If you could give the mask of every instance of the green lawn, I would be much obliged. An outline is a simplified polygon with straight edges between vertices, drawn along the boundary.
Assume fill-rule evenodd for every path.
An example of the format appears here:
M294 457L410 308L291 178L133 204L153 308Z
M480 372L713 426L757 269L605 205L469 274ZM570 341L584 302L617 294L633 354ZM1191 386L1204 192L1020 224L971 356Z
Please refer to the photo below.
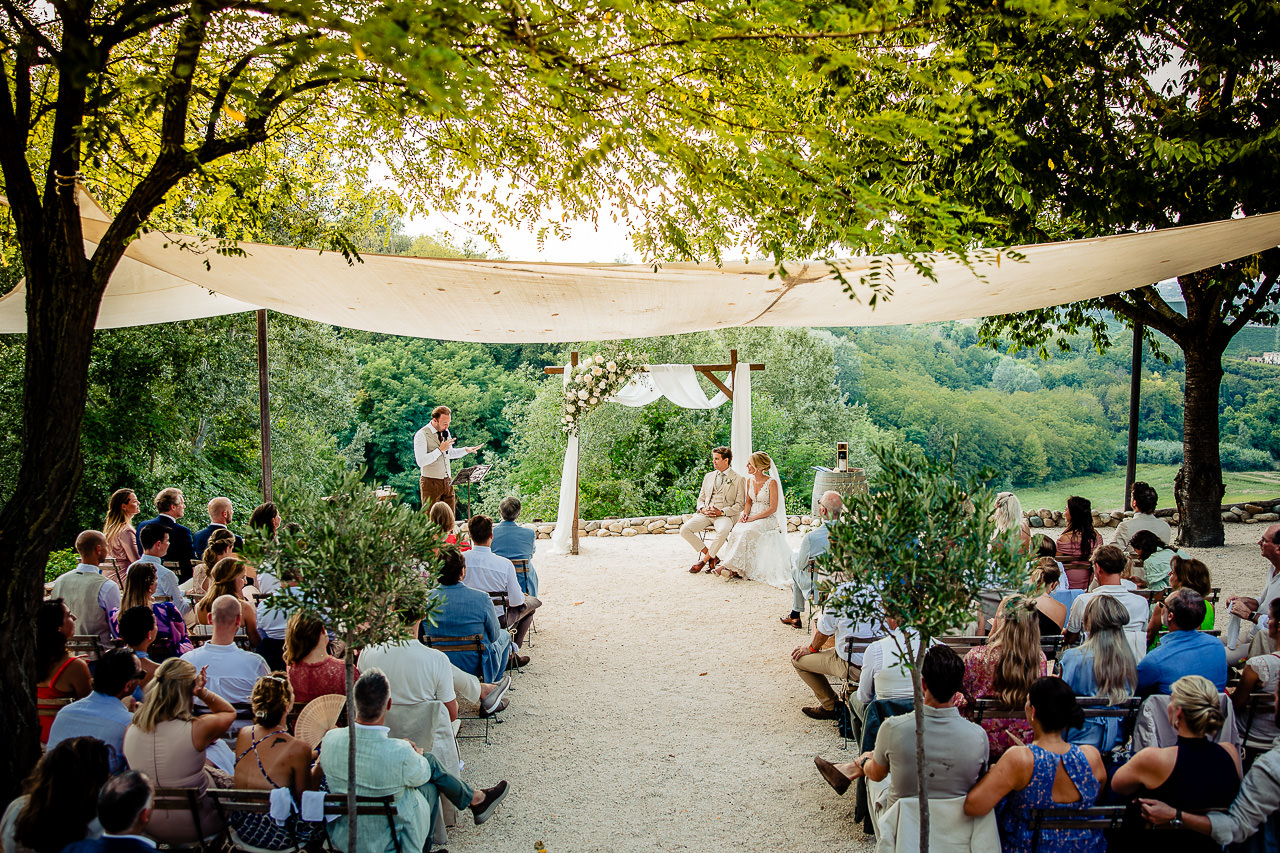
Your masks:
M1032 488L1014 489L1025 511L1043 508L1063 509L1069 496L1078 495L1089 499L1096 510L1112 510L1121 508L1124 503L1124 468L1118 466L1113 472L1072 478ZM1280 497L1280 471L1255 471L1251 472L1223 472L1226 491L1223 503L1233 503L1253 499ZM1159 507L1173 507L1173 482L1178 466L1170 465L1138 465L1137 480L1149 482L1159 493Z

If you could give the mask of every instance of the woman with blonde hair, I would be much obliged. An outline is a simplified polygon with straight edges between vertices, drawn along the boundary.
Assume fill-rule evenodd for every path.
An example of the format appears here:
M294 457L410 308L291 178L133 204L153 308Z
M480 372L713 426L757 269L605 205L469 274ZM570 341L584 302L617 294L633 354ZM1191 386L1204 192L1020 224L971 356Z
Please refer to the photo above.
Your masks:
M219 561L213 568L209 590L196 606L195 610L197 622L204 625L211 624L212 607L215 600L224 595L231 595L240 601L241 607L242 623L251 645L256 647L261 640L257 627L257 619L255 606L245 599L243 592L246 581L246 565L243 560L233 557L228 557Z
M207 764L205 750L217 743L235 721L236 712L228 701L208 689L205 669L197 670L192 664L180 658L171 658L160 666L124 737L124 751L129 767L146 773L157 787L197 788L201 832L207 837L220 833L223 827L211 799L203 795L209 787L233 787L234 779ZM185 809L155 812L147 828L148 835L173 846L201 842L190 812ZM209 713L195 716L194 699L198 699L209 709Z
M1026 701L1028 691L1037 678L1047 674L1047 659L1041 647L1038 614L1034 600L1017 595L1004 598L997 610L995 625L987 644L974 647L965 656L965 671L962 688L966 706L971 709L975 700L995 698L1003 707L1022 708ZM991 760L995 761L1007 749L1015 744L1029 742L1032 735L1030 725L1024 720L998 718L983 720L981 724L988 734Z
M1165 803L1179 812L1183 810L1204 814L1208 810L1224 810L1230 807L1240 787L1241 773L1239 753L1233 744L1209 741L1208 736L1219 731L1225 722L1221 697L1212 682L1202 676L1190 675L1174 681L1168 707L1169 722L1177 731L1177 745L1166 747L1148 747L1141 750L1128 762L1116 770L1112 780L1112 789L1123 797L1136 795ZM1179 851L1216 851L1222 849L1209 838L1185 829L1161 832L1161 846Z
M257 679L250 700L254 724L239 730L236 747L235 784L236 789L260 790L289 789L297 805L304 791L316 790L323 777L318 765L313 768L312 764L318 754L308 744L289 735L286 720L294 704L293 692L286 674L278 671ZM292 849L309 841L317 825L299 821L295 809L284 823L277 823L268 813L233 812L229 819L242 844L270 850Z
M297 702L303 705L320 696L334 694L346 695L345 662L328 654L329 638L323 622L310 614L300 612L292 615L288 621L283 655L287 668L287 674ZM359 678L358 668L354 677Z
M1054 598L1053 594L1059 587L1061 580L1061 568L1053 558L1039 558L1036 566L1031 573L1031 580L1035 591L1033 599L1037 610L1041 637L1061 634L1069 613L1067 606Z
M1012 552L1027 554L1031 552L1031 529L1028 520L1023 517L1023 511L1020 502L1014 493L1005 491L997 494L992 518L996 526L996 533L992 541L993 546L1000 542Z
M233 555L235 542L235 535L229 530L225 528L219 528L212 532L200 563L196 564L193 569L192 592L202 595L207 592L210 579L211 569L222 559Z
M709 562L713 572L729 578L738 577L762 581L773 586L789 589L791 585L791 551L785 540L786 518L782 486L769 456L763 452L754 452L746 463L747 475L744 479L746 490L745 506L727 541L723 558L712 558Z
M140 511L141 507L134 491L127 489L118 489L110 496L109 505L103 532L108 544L108 556L114 560L115 568L113 578L120 585L123 575L123 570L138 560L140 555L138 547L137 533L132 524L132 520Z
M1127 608L1113 596L1098 595L1087 604L1083 617L1083 626L1088 638L1083 645L1066 650L1060 659L1061 676L1077 696L1105 698L1110 706L1118 705L1133 697L1137 684L1136 660L1124 630L1130 617ZM1069 742L1081 745L1092 745L1105 754L1117 746L1122 737L1121 720L1117 718L1089 718L1082 727L1071 729L1066 735Z

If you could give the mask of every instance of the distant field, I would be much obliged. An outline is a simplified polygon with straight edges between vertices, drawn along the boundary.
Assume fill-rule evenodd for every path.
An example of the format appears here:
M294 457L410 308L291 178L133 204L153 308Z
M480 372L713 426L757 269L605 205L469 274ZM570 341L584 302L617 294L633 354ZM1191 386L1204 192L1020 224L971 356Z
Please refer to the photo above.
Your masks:
M1043 508L1063 509L1069 496L1078 495L1089 499L1095 509L1115 510L1124 506L1124 467L1118 467L1112 472L1068 479L1032 488L1023 488L1014 490L1025 511ZM1223 503L1233 503L1258 498L1280 497L1280 471L1257 471L1253 472L1224 472L1225 495ZM1178 465L1140 465L1137 469L1137 479L1151 484L1159 493L1159 507L1173 507L1173 483Z

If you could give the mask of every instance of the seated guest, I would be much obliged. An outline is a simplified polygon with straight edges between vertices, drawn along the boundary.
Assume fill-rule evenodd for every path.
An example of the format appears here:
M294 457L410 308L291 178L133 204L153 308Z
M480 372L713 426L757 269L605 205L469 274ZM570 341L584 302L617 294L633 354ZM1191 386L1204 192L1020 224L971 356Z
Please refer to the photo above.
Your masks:
M1102 538L1094 531L1091 504L1087 499L1076 496L1067 499L1065 514L1067 528L1056 540L1056 559L1067 566L1065 570L1069 589L1088 589L1092 575L1092 568L1081 564L1089 564L1094 551L1102 544Z
M240 611L240 620L251 645L256 647L260 643L261 637L257 628L257 616L255 606L243 597L246 580L246 564L238 558L225 558L214 566L209 592L195 606L196 621L200 624L211 624L211 608L215 601L221 597L230 597L238 602Z
M262 533L269 539L275 537L283 521L274 502L269 501L255 507L249 519L249 527Z
M1093 567L1098 583L1097 589L1079 595L1073 603L1064 631L1068 643L1074 643L1080 636L1083 629L1083 615L1088 603L1098 596L1105 595L1113 596L1125 606L1130 615L1126 628L1126 636L1134 650L1137 659L1145 653L1145 632L1151 607L1146 599L1127 589L1121 584L1121 575L1127 562L1122 551L1114 546L1106 545L1098 548L1093 555Z
M85 736L96 738L108 746L111 773L117 773L126 768L123 751L123 744L125 732L132 719L132 712L124 705L142 681L143 674L139 663L127 649L113 649L102 656L97 663L93 675L93 690L84 698L65 706L58 714L50 731L47 747L51 750L65 740Z
M1156 799L1141 798L1143 818L1158 826L1178 821L1188 830L1212 837L1216 849L1229 845L1231 850L1268 851L1280 850L1280 749L1273 748L1257 758L1244 778L1236 797L1226 812L1214 812L1207 815L1184 812ZM1277 714L1273 724L1280 729L1280 701L1276 701Z
M497 614L501 627L515 629L513 653L522 667L529 662L529 656L520 654L534 619L534 613L541 603L536 597L524 595L517 580L514 567L509 559L494 554L491 549L493 521L485 515L476 515L469 520L468 527L473 546L465 557L467 568L463 583L472 588L486 593L506 592L508 600L507 612Z
M988 738L983 729L961 717L955 705L963 676L964 664L958 655L947 646L937 645L926 651L921 671L924 706L924 749L930 771L927 782L927 798L942 799L966 796L977 781L988 759ZM874 781L891 780L886 809L899 799L918 796L919 788L916 759L916 735L914 713L886 718L877 735L874 751L863 753L854 763L835 765L815 756L815 763L826 781L841 795L846 791L851 781L863 775Z
M76 737L62 742L45 753L25 781L24 794L11 802L0 819L0 839L4 853L58 853L70 844L101 835L102 829L95 815L99 790L110 775L108 746L92 737Z
M821 523L802 538L798 551L793 554L792 571L793 609L787 617L781 617L780 621L796 628L803 628L802 615L805 605L805 600L814 598L813 578L808 569L809 561L827 552L829 545L829 524L838 518L843 509L843 501L838 492L828 491L820 498L818 506L818 517Z
M153 787L147 776L139 771L127 771L110 779L104 784L98 797L97 809L103 832L101 838L76 842L65 849L65 853L152 853L155 849L155 843L144 836L153 811Z
M1170 721L1178 731L1177 745L1168 747L1147 747L1136 753L1131 760L1117 769L1112 780L1112 788L1119 795L1129 797L1137 795L1166 803L1176 810L1199 812L1229 808L1240 787L1240 759L1235 746L1229 743L1213 743L1206 736L1217 732L1224 722L1218 689L1206 678L1194 675L1181 678L1173 685L1169 707ZM1209 839L1184 829L1161 833L1162 841L1172 849L1192 851L1222 849Z
M1129 618L1127 608L1113 597L1104 595L1090 601L1084 613L1084 629L1088 637L1084 645L1065 650L1060 659L1061 677L1077 696L1106 698L1109 705L1119 705L1134 696L1137 684L1137 671L1133 652L1124 630ZM1080 745L1089 745L1107 754L1118 745L1123 736L1120 719L1112 717L1095 717L1087 719L1082 727L1070 729L1066 734L1067 741Z
M108 544L108 557L114 561L115 572L110 573L119 586L123 578L123 570L137 560L140 554L136 532L132 524L132 519L140 510L140 504L134 492L129 489L117 489L111 496L103 532Z
M538 596L538 577L531 562L536 546L536 532L531 528L521 526L516 522L522 507L520 500L514 496L507 496L501 502L499 508L501 519L494 527L491 548L494 554L513 561L518 560L526 560L527 572L517 574L522 590L527 595Z
M1190 557L1170 547L1153 532L1146 530L1139 530L1130 541L1130 545L1135 554L1143 562L1143 575L1147 588L1157 592L1169 589L1169 576L1171 572L1171 561L1175 556Z
M141 543L142 532L148 527L157 526L169 533L169 545L167 557L170 561L176 562L179 579L184 581L192 576L192 566L196 557L191 530L177 521L185 514L185 499L181 490L176 488L166 488L157 494L154 501L158 516L138 525L139 544L140 550L145 550Z
M286 675L280 671L259 678L251 694L253 724L240 730L237 738L234 780L236 789L261 790L290 789L297 809L304 791L317 790L324 775L312 763L317 755L310 745L288 734L286 719L293 706L293 695ZM293 849L310 841L318 826L298 819L298 811L293 811L285 822L277 823L269 813L232 812L228 819L243 843L268 850Z
M1042 677L1031 686L1026 703L1026 717L1035 735L1029 745L1012 747L967 795L964 812L973 818L987 814L1003 802L997 815L1003 853L1027 853L1034 849L1048 853L1100 852L1108 849L1101 830L1041 829L1036 838L1030 816L1031 809L1052 808L1084 809L1093 807L1107 778L1100 753L1093 747L1066 743L1061 734L1065 728L1080 727L1085 717L1070 688L1060 678Z
M440 574L440 584L432 593L433 599L439 602L439 608L433 612L435 625L424 624L421 629L423 637L463 637L480 634L486 647L483 652L450 650L446 652L453 664L465 672L475 674L485 683L497 683L508 664L508 656L511 650L511 635L500 627L491 599L487 594L468 587L462 583L468 570L461 553L446 554Z
M1131 491L1131 507L1134 513L1133 517L1121 521L1117 527L1113 542L1118 548L1125 549L1133 546L1132 538L1140 531L1147 531L1154 534L1161 542L1172 542L1172 531L1168 523L1154 515L1158 498L1157 491L1145 482L1134 482Z
M234 642L237 631L241 624L241 602L229 595L223 595L213 602L213 634L211 639L196 649L183 655L182 659L205 672L211 690L231 703L248 703L254 686L261 677L268 674L268 667L261 656L239 648Z
M1034 601L1020 596L1010 596L1002 601L997 611L995 626L989 640L985 645L975 646L964 657L965 671L961 689L969 712L976 700L993 698L1006 708L1020 708L1025 704L1028 690L1038 677L1048 674L1048 663L1040 644L1038 613ZM996 759L1015 743L1024 743L1031 737L1031 728L1025 721L1006 718L983 719L981 726L989 736L991 758Z
M1209 679L1219 691L1225 691L1227 675L1226 651L1220 640L1199 630L1205 611L1205 601L1196 591L1184 588L1171 593L1159 606L1168 631L1155 649L1148 653L1137 665L1139 692L1145 694L1155 693L1168 694L1176 681L1186 675L1199 675Z
M38 605L36 622L36 672L40 675L36 690L37 702L62 699L79 699L88 695L91 688L90 670L86 662L67 651L67 640L75 634L75 618L60 598L52 598ZM41 709L39 717L41 725L41 743L47 743L50 730L58 710L54 707L48 711Z
M267 662L272 669L284 669L286 665L283 656L283 652L286 640L289 611L276 606L276 602L298 597L301 593L298 585L296 572L287 568L282 573L274 592L259 601L257 609L257 628L261 639L255 649ZM265 572L260 572L260 578L264 576Z
M396 815L393 827L382 821L361 823L360 847L367 852L394 849L393 832L398 838L402 851L422 851L434 832L441 794L459 809L471 808L476 825L486 822L508 791L506 781L479 792L464 781L446 772L437 758L406 740L390 738L384 724L391 702L389 681L378 669L366 671L355 684L355 725L331 730L322 739L319 762L331 793L345 794L351 781L348 774L348 746L353 733L357 740L357 754L363 756L356 768L355 790L359 796L395 796ZM328 824L330 842L339 850L346 852L348 817L341 816Z
M453 510L448 503L439 500L429 508L429 519L447 534L445 541L449 544L458 544L457 527L456 519ZM469 542L461 543L461 550L466 551L472 547Z
M102 574L99 567L107 552L106 538L99 531L87 530L78 535L75 544L80 561L76 568L64 573L55 580L50 597L62 600L75 619L82 634L96 634L105 648L111 643L111 616L120 609L120 588Z
M915 696L912 679L903 658L909 642L914 648L920 641L919 635L909 629L900 629L894 619L886 618L887 636L869 645L863 656L863 663L856 694L849 703L857 715L865 720L866 708L877 699L911 699Z
M1251 624L1255 627L1252 634L1241 634L1238 642L1228 655L1229 663L1233 666L1249 657L1276 652L1277 648L1271 641L1266 630L1267 610L1271 600L1280 596L1280 524L1271 524L1258 541L1262 556L1268 563L1262 589L1256 598L1245 596L1230 595L1227 602L1231 616L1242 629ZM1228 637L1231 632L1229 623Z
M1068 613L1067 606L1053 597L1061 582L1061 570L1056 562L1051 558L1040 558L1031 574L1033 589L1032 597L1037 611L1037 618L1041 637L1061 635Z
M1033 536L1032 543L1032 555L1036 560L1047 558L1053 559L1057 564L1057 549L1055 540L1047 534L1040 533ZM1058 563L1058 569L1063 568Z
M153 564L155 571L159 593L169 597L171 603L185 616L191 608L180 587L177 575L170 569L163 565L169 546L168 532L160 526L151 525L138 535L143 551L138 561Z
M211 569L222 559L235 554L235 543L236 539L230 531L215 530L212 535L200 561L193 568L193 578L190 589L191 593L202 596L208 591Z
M283 655L287 665L287 672L296 702L303 705L320 696L337 694L346 695L345 662L328 654L329 637L322 621L306 613L298 612L289 618ZM358 668L354 677L360 677Z
M183 658L171 658L162 664L125 734L124 747L125 758L132 769L143 771L159 787L193 787L199 790L200 828L207 837L222 832L223 826L212 800L203 794L209 787L228 788L235 786L233 778L206 762L206 750L218 742L235 720L236 712L228 701L207 688L205 674ZM148 827L148 835L173 846L200 842L190 810L185 808L156 811ZM210 712L197 716L193 713L195 698L207 707Z
M1280 679L1280 655L1272 653L1249 658L1242 672L1239 683L1231 695L1236 715L1236 724L1242 739L1247 735L1249 741L1271 743L1280 734L1270 713L1257 714L1249 720L1248 703L1251 694L1261 691L1274 694ZM1269 606L1269 618L1267 629L1274 644L1280 634L1280 598L1272 600Z
M992 517L996 530L992 540L992 547L1004 547L1008 552L1024 556L1031 552L1031 534L1029 521L1024 517L1021 504L1014 493L1005 491L997 494Z
M194 552L198 555L203 554L208 547L211 538L216 530L228 530L234 513L232 502L227 497L215 497L207 504L207 513L211 523L195 533L193 537ZM243 549L243 539L238 535L233 534L235 550Z
M156 635L149 648L149 656L158 663L173 656L178 656L193 649L193 645L188 637L185 622L182 615L172 602L166 601L152 601L157 589L156 565L140 561L129 568L122 597L121 612L137 607L145 607L151 610L155 618Z
M119 618L119 628L120 638L125 644L128 651L138 660L143 674L140 688L146 686L160 665L151 658L149 650L157 635L157 628L154 613L149 607L133 607L123 612ZM134 696L137 701L141 701L143 690L137 689Z
M1205 619L1200 626L1201 630L1208 631L1214 629L1215 615L1213 604L1208 600L1212 592L1212 583L1209 570L1203 562L1197 559L1185 558L1175 555L1171 561L1171 569L1169 577L1170 588L1174 590L1185 587L1198 592L1205 601L1206 609ZM1154 649L1168 629L1164 623L1162 612L1154 606L1147 627L1148 651Z
M863 648L876 640L881 633L875 624L868 623L856 624L848 617L835 617L824 609L817 622L812 640L808 645L797 647L791 654L792 664L797 674L814 693L820 705L801 708L804 714L814 719L837 719L839 715L836 709L837 698L828 678L857 679L862 671L864 656ZM842 584L837 590L852 589L852 584ZM823 648L829 638L835 640L830 648Z

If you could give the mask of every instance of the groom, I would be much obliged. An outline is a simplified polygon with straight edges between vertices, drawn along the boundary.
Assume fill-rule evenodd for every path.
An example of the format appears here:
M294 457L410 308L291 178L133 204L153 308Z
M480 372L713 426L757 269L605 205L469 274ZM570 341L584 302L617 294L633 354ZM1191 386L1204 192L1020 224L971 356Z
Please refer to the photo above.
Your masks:
M693 517L682 525L680 532L683 537L699 554L699 560L688 570L692 573L714 569L719 561L716 554L723 545L744 507L744 484L741 476L729 468L733 452L727 447L713 448L712 455L713 470L704 476L698 499L697 510ZM698 535L708 527L713 527L716 535L708 548Z

